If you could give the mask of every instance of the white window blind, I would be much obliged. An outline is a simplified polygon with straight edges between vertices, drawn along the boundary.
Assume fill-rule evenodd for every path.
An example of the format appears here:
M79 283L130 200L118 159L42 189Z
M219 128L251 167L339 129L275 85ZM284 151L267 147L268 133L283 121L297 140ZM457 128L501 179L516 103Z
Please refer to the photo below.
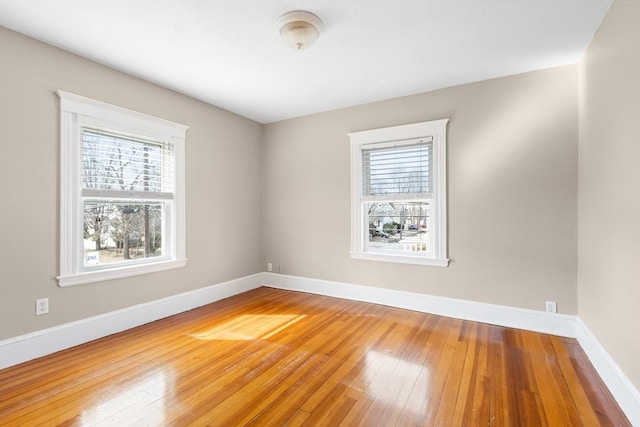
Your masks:
M171 199L175 188L173 144L165 142L126 135L90 128L82 128L82 194L86 197L107 195L119 198Z
M419 140L407 141L400 141L390 144L380 144L362 149L362 182L363 196L398 196L405 197L409 195L429 195L433 190L433 159L432 155L433 149L432 138L424 138Z

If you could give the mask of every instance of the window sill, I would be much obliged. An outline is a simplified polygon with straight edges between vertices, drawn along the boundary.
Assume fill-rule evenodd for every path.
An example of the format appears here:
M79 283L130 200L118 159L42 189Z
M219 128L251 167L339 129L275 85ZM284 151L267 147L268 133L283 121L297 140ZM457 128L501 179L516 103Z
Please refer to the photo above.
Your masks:
M388 262L395 263L442 267L447 267L449 264L449 259L442 259L421 257L415 256L399 255L365 252L351 252L351 258L362 260Z
M66 287L98 282L127 277L185 267L187 259L181 259L173 260L119 267L106 270L93 271L57 277L59 287Z

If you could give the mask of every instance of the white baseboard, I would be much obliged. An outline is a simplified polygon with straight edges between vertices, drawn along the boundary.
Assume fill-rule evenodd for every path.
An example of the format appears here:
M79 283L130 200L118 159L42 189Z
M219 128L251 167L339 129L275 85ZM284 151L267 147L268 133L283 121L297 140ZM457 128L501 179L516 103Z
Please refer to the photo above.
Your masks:
M498 305L407 292L361 285L315 279L271 273L258 273L185 293L138 305L0 341L0 369L11 366L166 317L176 314L263 286L309 293L378 304L462 319L574 338L576 338L633 426L640 427L640 395L628 379L581 320L576 316L557 314Z
M314 279L271 273L264 273L263 283L268 286L276 288L306 292L323 295L378 304L461 319L468 320L556 335L575 338L575 316L531 310L499 305L442 297L360 285Z
M577 316L565 315L498 305L400 291L374 287L271 273L263 273L263 282L266 286L379 304L450 317L562 336L576 338L604 382L633 426L640 427L640 395L633 385L584 324Z
M577 340L583 349L600 376L607 386L623 411L633 426L640 427L640 393L634 386L589 330L582 320L578 318L576 324Z
M232 296L262 286L263 279L262 273L252 275L184 293L69 323L0 341L0 369L11 366L119 332L176 314Z

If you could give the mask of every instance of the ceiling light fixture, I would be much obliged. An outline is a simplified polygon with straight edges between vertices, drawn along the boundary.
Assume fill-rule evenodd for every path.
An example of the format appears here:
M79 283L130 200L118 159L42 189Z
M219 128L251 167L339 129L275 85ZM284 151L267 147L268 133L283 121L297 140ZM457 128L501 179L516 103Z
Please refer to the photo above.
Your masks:
M322 21L315 15L309 12L303 11L291 11L281 15L278 19L278 25L280 29L280 34L286 44L295 49L300 50L310 47L318 38L322 27Z

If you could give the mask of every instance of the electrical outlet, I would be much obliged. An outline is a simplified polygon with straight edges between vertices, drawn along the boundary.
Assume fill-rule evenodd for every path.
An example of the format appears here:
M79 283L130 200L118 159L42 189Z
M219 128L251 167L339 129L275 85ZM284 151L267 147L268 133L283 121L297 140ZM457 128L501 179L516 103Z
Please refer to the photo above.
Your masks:
M268 272L272 272L273 270L273 264L269 262L268 264L267 262L267 270Z
M274 270L276 273L280 273L280 265L276 265Z
M40 315L47 314L49 311L49 303L48 298L43 298L41 299L37 299L36 302L36 315Z
M558 312L557 311L556 301L546 301L546 312L554 313Z

